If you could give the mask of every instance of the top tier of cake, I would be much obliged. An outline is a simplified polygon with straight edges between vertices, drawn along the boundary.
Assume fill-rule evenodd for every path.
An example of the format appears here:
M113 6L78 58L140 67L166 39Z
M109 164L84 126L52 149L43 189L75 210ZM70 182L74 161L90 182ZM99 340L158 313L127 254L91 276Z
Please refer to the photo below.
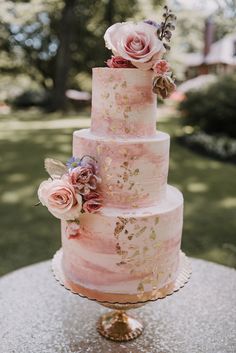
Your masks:
M94 68L93 71L92 94L92 116L91 131L95 134L101 136L111 136L124 138L129 137L141 137L154 136L156 133L156 115L157 117L156 96L152 91L152 85L153 71L142 71L135 68L128 69Z

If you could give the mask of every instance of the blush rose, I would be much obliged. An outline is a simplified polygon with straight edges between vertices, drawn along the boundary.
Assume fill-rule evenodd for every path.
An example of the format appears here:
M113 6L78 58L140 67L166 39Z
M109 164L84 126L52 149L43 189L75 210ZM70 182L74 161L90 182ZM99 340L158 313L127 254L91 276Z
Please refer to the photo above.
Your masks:
M64 220L73 220L79 217L81 213L82 205L82 199L81 195L77 194L73 186L66 177L62 177L62 179L49 179L41 183L38 190L38 196L41 203L48 208L49 212L50 212L57 218Z
M153 71L157 74L164 74L168 72L170 68L169 69L169 65L167 61L165 60L158 60L153 66Z
M100 194L96 192L92 191L84 197L85 201L83 205L83 210L87 213L94 213L98 211L102 206L102 200Z
M129 61L136 67L143 70L150 70L155 62L162 57L165 51L162 41L157 37L157 31L155 27L143 22L138 23L128 22L122 23L117 23L108 28L104 36L105 41L107 48L112 50L113 54L116 56L120 56L125 59Z
M131 63L131 62L119 56L112 56L111 59L107 60L107 66L111 68L134 68L134 67Z
M86 201L85 201L83 205L83 210L87 213L94 213L98 211L102 206L102 204L100 200L98 199L91 199Z

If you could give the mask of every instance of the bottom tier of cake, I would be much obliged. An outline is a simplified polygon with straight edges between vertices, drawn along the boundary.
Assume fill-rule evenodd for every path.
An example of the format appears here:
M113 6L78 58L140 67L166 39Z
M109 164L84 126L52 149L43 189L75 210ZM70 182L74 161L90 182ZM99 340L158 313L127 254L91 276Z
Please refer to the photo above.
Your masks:
M68 230L70 228L67 222L62 222L62 241L63 257L62 264L64 274L68 280L89 290L94 290L106 293L129 294L139 294L162 288L176 280L178 275L183 216L183 200L182 195L176 188L168 186L166 199L154 206L140 209L128 210L113 208L103 208L99 214L82 214L79 231L76 237L70 235Z

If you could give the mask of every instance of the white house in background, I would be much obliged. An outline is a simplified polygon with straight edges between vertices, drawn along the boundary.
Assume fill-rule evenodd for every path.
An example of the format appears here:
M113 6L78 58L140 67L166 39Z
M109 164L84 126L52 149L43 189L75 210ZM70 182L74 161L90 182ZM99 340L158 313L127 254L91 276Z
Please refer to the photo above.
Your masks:
M204 37L204 48L203 53L188 53L184 55L184 60L186 67L186 78L189 79L201 75L210 74L214 74L229 73L236 72L236 32L227 35L220 40L216 42L212 43L214 32L214 26L210 19L206 23L206 27Z

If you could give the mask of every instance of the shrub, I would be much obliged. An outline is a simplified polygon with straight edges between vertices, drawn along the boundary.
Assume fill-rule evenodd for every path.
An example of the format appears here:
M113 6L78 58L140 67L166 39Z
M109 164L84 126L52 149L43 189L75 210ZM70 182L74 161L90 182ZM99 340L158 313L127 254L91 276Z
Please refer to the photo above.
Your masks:
M236 137L236 74L231 76L221 76L216 83L214 83L202 90L198 91L190 91L186 93L186 99L180 103L179 108L184 117L183 122L188 125L196 127L197 126L202 130L209 134L224 134L232 137Z
M209 156L223 161L227 161L231 162L236 163L236 140L226 136L215 136L209 135L204 132L199 131L191 134L186 134L178 137L178 141L179 141L190 148L205 155L209 155Z
M45 108L49 106L51 99L50 94L49 92L28 90L28 91L23 92L22 94L18 96L10 103L17 108L26 108L34 106Z

